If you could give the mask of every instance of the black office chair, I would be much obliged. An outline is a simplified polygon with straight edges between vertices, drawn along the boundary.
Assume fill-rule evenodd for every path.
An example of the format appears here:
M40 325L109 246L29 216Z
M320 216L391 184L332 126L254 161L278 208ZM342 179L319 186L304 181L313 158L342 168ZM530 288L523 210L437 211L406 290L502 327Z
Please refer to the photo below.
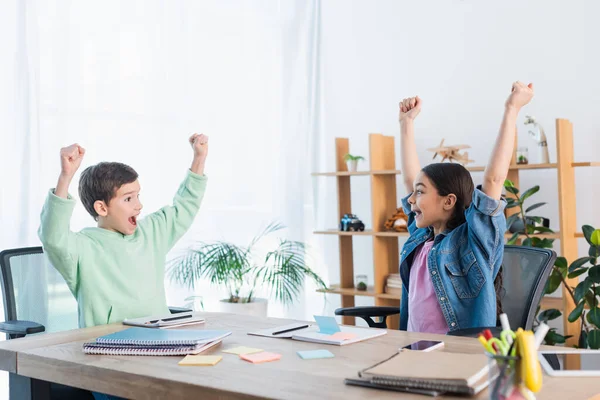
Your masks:
M13 249L0 252L0 281L2 288L5 316L6 322L0 322L0 332L7 334L7 339L14 339L37 333L63 331L78 328L77 303L63 278L44 255L42 247L28 247L30 248ZM89 391L10 374L9 385L10 399L30 399L34 394L53 399L94 399ZM169 307L171 313L192 311L184 308Z
M553 250L519 246L512 246L506 245L504 251L502 269L501 305L503 312L507 314L511 328L516 329L520 327L526 330L531 330L536 316L536 311L543 294L546 283L557 255ZM370 327L386 328L386 316L399 314L399 307L352 307L334 310L336 315L360 317L365 320ZM475 337L485 328L490 328L495 335L499 334L501 328L498 320L495 327L477 327L458 330L448 333L449 335Z

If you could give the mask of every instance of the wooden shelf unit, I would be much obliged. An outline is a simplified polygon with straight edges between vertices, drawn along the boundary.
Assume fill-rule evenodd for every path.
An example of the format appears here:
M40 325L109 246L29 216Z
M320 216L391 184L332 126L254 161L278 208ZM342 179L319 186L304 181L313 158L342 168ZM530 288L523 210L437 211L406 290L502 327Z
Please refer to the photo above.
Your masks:
M337 197L339 218L348 213L352 213L350 177L355 176L369 176L371 180L372 229L361 232L343 232L335 229L313 232L317 234L337 235L339 239L340 269L340 283L320 292L340 294L342 307L353 307L355 296L375 297L375 305L386 306L399 306L399 296L383 293L387 275L398 272L399 260L399 242L390 238L405 238L409 236L406 232L384 232L384 224L400 204L396 195L396 176L402 173L395 167L395 151L394 136L385 136L381 134L369 134L369 149L370 171L348 172L344 157L349 151L349 140L345 138L336 138L336 172L320 173L313 173L312 176L331 176L337 178ZM557 163L517 165L515 161L517 144L516 140L512 163L507 176L520 189L519 170L557 169L559 212L559 231L552 234L539 234L534 236L542 238L558 239L560 243L560 254L570 262L578 257L578 239L583 237L582 233L576 231L576 219L572 216L576 206L575 197L575 167L600 167L600 162L574 162L573 137L573 128L571 122L565 119L556 119ZM359 291L354 288L354 277L352 236L363 236L372 237L373 243L374 286L365 291ZM544 297L541 305L543 309L556 308L563 311L565 334L574 336L566 343L571 346L577 343L581 326L577 323L569 323L566 318L575 307L564 288L562 297ZM398 326L398 316L388 319L388 327L395 330ZM481 166L466 167L470 172L482 172L486 168ZM343 317L343 324L354 324L354 317ZM567 281L572 287L578 283L578 277ZM516 209L508 209L507 216L514 213ZM504 237L508 238L513 235L507 232Z

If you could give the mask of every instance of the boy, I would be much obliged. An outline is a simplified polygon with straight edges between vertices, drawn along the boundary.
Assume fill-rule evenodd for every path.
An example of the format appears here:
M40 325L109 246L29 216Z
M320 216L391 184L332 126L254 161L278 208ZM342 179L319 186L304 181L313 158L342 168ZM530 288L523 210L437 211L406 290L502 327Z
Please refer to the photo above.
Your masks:
M139 198L140 186L137 173L125 164L104 162L87 168L81 175L79 190L80 198L85 208L97 222L97 227L84 229L78 233L70 232L69 225L75 202L68 194L69 185L83 158L85 150L77 144L61 149L61 172L56 189L50 191L41 214L41 223L38 233L46 254L55 268L61 273L78 303L79 327L86 327L122 321L124 319L169 313L166 303L164 280L166 254L190 227L197 212L204 194L207 179L204 175L205 162L208 152L208 136L193 134L189 140L194 152L192 165L174 198L173 205L165 207L141 220L137 219L142 208Z

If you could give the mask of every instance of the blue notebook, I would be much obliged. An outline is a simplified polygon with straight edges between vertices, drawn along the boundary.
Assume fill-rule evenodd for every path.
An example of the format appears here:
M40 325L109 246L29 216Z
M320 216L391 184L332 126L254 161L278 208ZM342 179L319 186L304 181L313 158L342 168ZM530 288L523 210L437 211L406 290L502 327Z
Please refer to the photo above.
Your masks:
M111 334L96 338L96 343L101 344L124 345L149 346L185 345L190 346L207 343L222 339L232 333L228 331L216 330L192 330L186 329L176 330L172 329L166 330L160 329L151 329L138 327L134 327Z

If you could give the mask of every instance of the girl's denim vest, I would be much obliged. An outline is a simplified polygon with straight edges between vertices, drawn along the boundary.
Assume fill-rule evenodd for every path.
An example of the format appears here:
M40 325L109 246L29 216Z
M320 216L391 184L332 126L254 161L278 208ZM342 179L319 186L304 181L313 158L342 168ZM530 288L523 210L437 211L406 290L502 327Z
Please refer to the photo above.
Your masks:
M468 328L496 326L496 297L494 281L502 263L506 225L506 219L503 212L506 205L505 200L495 200L476 188L471 204L465 212L466 222L452 230L447 231L435 237L434 244L427 257L427 266L440 305L450 331ZM400 259L400 274L403 285L402 298L400 308L400 329L406 330L408 318L408 297L410 268L415 251L418 247L433 236L433 230L429 228L417 228L413 213L408 202L410 195L402 199L402 205L409 218L408 225L410 236L403 246Z

